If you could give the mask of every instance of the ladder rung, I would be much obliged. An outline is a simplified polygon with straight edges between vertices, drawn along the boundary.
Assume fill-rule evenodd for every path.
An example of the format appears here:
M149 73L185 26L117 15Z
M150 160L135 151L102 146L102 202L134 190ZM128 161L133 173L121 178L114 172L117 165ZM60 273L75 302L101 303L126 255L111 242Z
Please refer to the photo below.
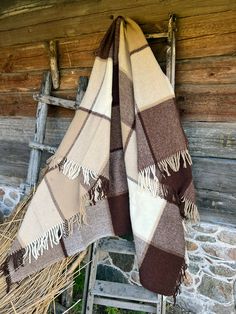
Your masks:
M34 100L39 101L43 103L49 104L50 105L57 106L69 109L76 110L78 106L75 101L69 100L64 99L52 96L44 95L36 93L33 96Z
M118 308L126 309L136 311L142 311L148 313L156 313L156 306L149 305L147 304L143 304L125 301L115 300L116 299L111 299L100 297L95 297L94 300L94 304L100 305L113 307Z
M94 288L91 292L94 296L109 297L113 299L122 299L157 304L160 302L161 298L159 295L144 288L145 287L129 284L119 283L115 282L111 282L99 280L96 280L95 283Z
M153 39L164 38L168 38L168 33L166 32L162 33L157 33L145 34L146 39Z
M46 151L53 154L56 152L57 148L52 146L42 144L35 142L30 142L29 145L30 149L31 148L37 149L42 151Z
M101 250L108 252L123 254L131 255L135 255L135 247L133 242L132 241L128 241L124 239L110 238L105 238L100 240L98 245Z

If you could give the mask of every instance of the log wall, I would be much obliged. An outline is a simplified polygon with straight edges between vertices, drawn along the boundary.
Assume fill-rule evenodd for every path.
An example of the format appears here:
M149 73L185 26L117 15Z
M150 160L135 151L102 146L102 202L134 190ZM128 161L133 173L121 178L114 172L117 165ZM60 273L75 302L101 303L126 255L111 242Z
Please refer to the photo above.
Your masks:
M164 31L167 26L168 14L173 11L177 16L177 45L176 90L177 103L189 141L194 163L194 177L197 190L198 200L203 219L216 222L236 224L236 99L236 2L232 0L184 0L138 0L134 1L128 0L117 1L105 0L67 1L59 0L31 0L1 1L0 14L0 182L17 185L25 179L29 153L27 144L32 137L36 104L32 97L33 93L39 90L43 71L49 69L49 53L48 40L57 39L61 82L59 90L53 91L53 95L74 100L79 76L89 75L94 59L94 54L104 33L115 16L126 15L136 20L145 32ZM71 111L65 109L51 108L49 112L49 122L47 139L48 143L59 143L73 115ZM164 61L165 49L164 44L152 39L150 44L159 62Z

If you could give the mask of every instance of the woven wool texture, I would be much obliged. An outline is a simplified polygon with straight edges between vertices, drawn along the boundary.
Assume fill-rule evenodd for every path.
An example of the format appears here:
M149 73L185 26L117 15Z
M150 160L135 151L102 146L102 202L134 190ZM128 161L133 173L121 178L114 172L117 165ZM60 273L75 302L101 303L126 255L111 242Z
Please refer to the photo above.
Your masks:
M189 219L197 221L198 217L191 171L191 159L187 147L187 141L180 123L173 90L170 83L158 64L139 26L129 18L118 17L112 24L105 35L99 47L86 93L64 138L56 153L49 161L49 167L30 203L23 221L5 264L5 273L10 274L11 282L18 282L27 276L53 263L83 250L92 242L102 237L133 234L142 285L148 289L164 295L177 295L186 267L183 219Z

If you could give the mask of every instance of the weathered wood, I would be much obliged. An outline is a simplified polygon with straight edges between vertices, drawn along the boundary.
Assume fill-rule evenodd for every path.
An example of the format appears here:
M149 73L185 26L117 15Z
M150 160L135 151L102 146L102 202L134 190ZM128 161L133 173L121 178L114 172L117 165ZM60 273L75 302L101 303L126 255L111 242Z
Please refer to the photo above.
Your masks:
M96 280L95 286L93 290L93 294L97 296L108 297L114 296L113 297L118 299L133 300L141 302L145 302L150 303L157 304L160 300L159 296L155 293L148 290L140 286L133 285L113 282L108 282L100 280Z
M36 184L38 180L38 178L40 167L42 152L36 148L32 148L30 153L30 157L27 175L26 183L30 189L31 188ZM36 118L35 131L33 141L42 144L44 140L45 136L46 127L46 123L48 107L47 104L43 103L44 102L39 102L37 108ZM51 88L51 77L50 72L45 72L44 77L41 88L41 93L46 94L46 95L50 94Z
M191 155L195 157L208 157L221 158L236 159L236 123L204 123L198 122L194 123L184 122L183 126L189 142L189 146Z
M43 10L43 15L38 12L31 12L3 19L0 26L1 34L0 45L10 45L15 42L19 43L23 43L61 37L68 36L72 36L87 33L106 30L110 23L110 16L115 14L115 16L120 15L125 15L135 19L142 24L155 24L159 21L165 21L170 11L175 12L179 17L188 16L192 16L192 20L185 19L182 23L193 25L191 34L185 36L193 37L194 29L196 33L203 26L199 22L199 14L202 14L201 20L212 21L215 25L216 21L215 12L219 11L228 11L228 18L224 20L226 25L229 19L229 24L233 25L230 19L234 12L229 10L235 8L235 5L230 2L222 4L222 0L217 4L210 8L210 4L206 5L202 8L196 4L192 5L188 3L185 5L177 1L172 3L171 8L160 2L159 3L152 1L149 2L145 1L138 2L126 1L116 6L106 1L99 3L93 4L93 8L90 6L91 2L81 4L79 3L71 3L60 5ZM221 33L221 28L216 25L214 33ZM204 30L209 33L204 27L202 33L205 34ZM193 19L195 19L195 28L194 26ZM90 14L87 13L91 7ZM197 2L203 4L201 0ZM203 14L207 12L212 14ZM188 11L188 15L184 12Z
M176 95L178 107L182 118L186 120L197 121L236 121L236 93L235 84L224 84L204 85L182 84L176 86ZM5 93L0 93L0 116L35 116L36 108L36 103L33 98L33 92L10 92ZM60 117L73 117L73 111L51 106L49 109L49 116ZM76 96L76 89L68 90L52 92L54 96L70 100L74 100Z
M46 151L49 153L54 154L56 152L57 148L52 146L42 144L34 142L30 142L29 145L30 148L39 149L37 150Z
M228 33L223 35L219 34L209 35L202 37L190 38L177 41L177 59L196 58L201 57L212 56L231 55L235 55L235 51L236 49L235 45L236 39L236 32L232 33Z
M147 313L158 313L160 312L156 312L156 307L155 307L151 305L135 303L131 304L130 302L126 301L122 301L114 299L115 300L109 300L106 298L99 297L95 297L94 299L96 304L106 306L118 308L123 309L128 309L134 311L141 311Z
M53 88L56 89L58 89L60 84L59 79L58 61L57 50L57 44L55 40L51 40L49 43L50 61L50 65Z
M38 91L41 84L42 76L42 72L38 72L20 73L0 73L0 92L14 92L18 91L21 92L25 92ZM80 76L89 76L92 69L82 69L78 68L76 69L69 69L61 71L61 80L60 89L62 90L77 89L78 83Z
M126 239L108 238L104 238L99 241L98 244L100 250L110 252L122 254L134 255L135 254L135 250L134 243L130 241L124 240Z
M37 93L33 95L34 100L43 102L54 106L58 106L69 109L75 110L76 108L76 102L71 100L62 99L57 97L42 95Z
M236 159L231 159L209 158L193 157L193 172L194 182L197 189L213 190L212 191L228 193L230 195L235 195L236 177L235 166L236 168Z
M176 81L180 84L205 84L203 85L210 84L216 84L220 82L220 84L236 84L236 56L232 57L228 56L226 57L203 58L194 60L188 60L177 63L176 68Z
M183 85L176 86L176 96L178 107L180 111L181 117L186 120L199 121L236 121L236 95L235 84L200 85L185 84Z
M228 193L212 191L208 189L197 189L197 202L200 212L200 216L202 221L224 224L229 224L235 227L236 225L236 210L235 212L236 204L236 195L228 194Z

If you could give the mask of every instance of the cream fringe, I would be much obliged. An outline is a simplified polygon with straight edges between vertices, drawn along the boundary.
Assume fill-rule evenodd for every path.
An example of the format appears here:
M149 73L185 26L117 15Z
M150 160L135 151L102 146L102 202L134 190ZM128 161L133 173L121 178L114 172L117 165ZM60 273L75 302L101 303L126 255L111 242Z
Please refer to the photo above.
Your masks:
M196 223L200 221L200 218L197 207L194 203L187 199L183 196L181 199L181 200L184 204L184 211L185 217L191 221L191 222Z
M55 168L61 164L61 168L64 175L66 175L69 179L73 179L77 178L80 174L81 173L83 174L84 182L84 184L86 184L90 186L90 181L91 179L96 180L98 179L98 174L95 172L87 168L80 165L74 161L72 160L65 160L64 162L62 157L57 157L54 155L47 160L48 165L49 163L49 168Z
M23 263L27 262L30 263L32 262L32 257L36 260L41 256L43 255L44 251L54 247L54 246L59 244L62 237L67 237L68 235L72 235L74 226L75 224L79 230L83 221L83 223L87 223L84 220L83 214L79 213L73 216L65 222L64 221L59 224L56 225L51 228L45 233L40 237L26 246L25 249L25 253L23 257ZM68 225L68 230L64 227Z
M184 163L183 166L185 168L187 167L187 163L192 166L192 162L191 157L187 149L178 152L175 154L160 161L158 164L159 169L166 172L169 177L170 175L170 174L168 170L168 167L175 172L176 172L179 170L180 166L180 157L182 157Z
M42 255L44 251L49 249L49 245L50 245L52 249L54 245L58 245L62 236L64 232L64 224L63 222L59 224L54 226L50 229L44 234L40 237L26 246L25 250L26 250L24 255L23 258L24 263L27 258L30 264L32 260L32 257L37 260L39 256L41 256Z
M139 172L138 179L138 184L141 189L150 191L152 195L152 196L156 197L159 196L166 196L168 192L166 188L161 184L160 183L157 177L156 172L156 166L154 165L152 165Z

